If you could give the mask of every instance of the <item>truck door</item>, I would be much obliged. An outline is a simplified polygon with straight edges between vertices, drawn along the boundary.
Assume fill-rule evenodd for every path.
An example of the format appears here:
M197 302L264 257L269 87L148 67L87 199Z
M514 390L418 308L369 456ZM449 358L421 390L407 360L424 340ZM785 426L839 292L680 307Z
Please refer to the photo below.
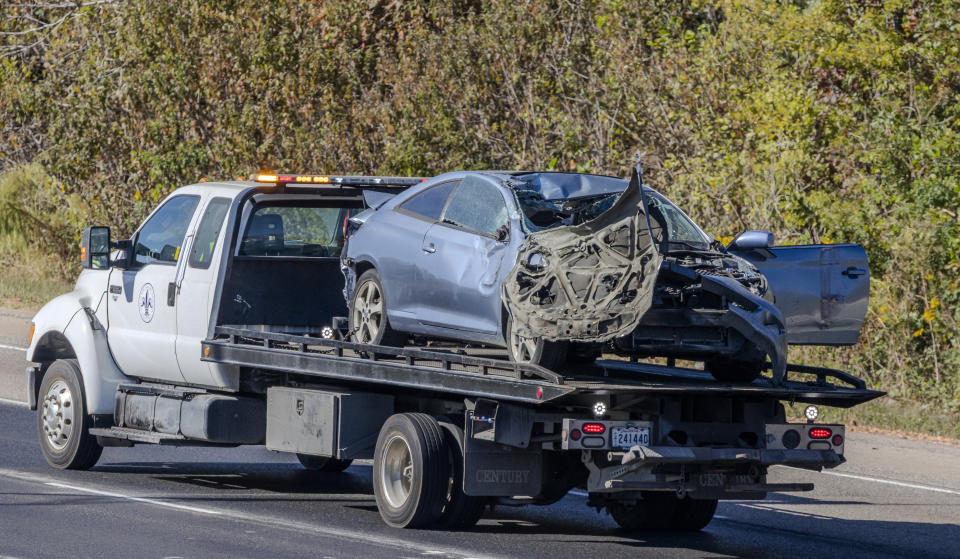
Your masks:
M111 351L118 365L126 374L146 378L179 382L184 381L177 362L175 347L177 328L176 308L168 300L170 286L175 285L185 259L181 257L200 199L199 195L175 195L164 202L148 219L134 236L129 260L126 269L115 268L110 272L107 335Z
M788 343L799 345L856 345L866 313L869 293L869 270L866 254L862 246L853 244L786 246L731 252L752 262L767 278L777 306L783 314L786 321Z
M509 227L508 210L503 196L496 185L474 176L467 176L453 193L440 222L430 227L423 239L423 249L417 257L416 282L424 296L418 302L417 319L426 326L461 331L472 331L487 336L496 336L500 333L501 279L504 274L503 259L510 246L503 240L497 240L498 230Z
M176 354L180 370L185 380L190 383L211 386L223 386L222 376L213 370L213 365L200 360L202 339L206 338L211 312L211 302L216 288L220 257L224 240L224 222L232 200L226 197L214 197L208 201L199 220L180 281L176 287L176 307L177 323Z

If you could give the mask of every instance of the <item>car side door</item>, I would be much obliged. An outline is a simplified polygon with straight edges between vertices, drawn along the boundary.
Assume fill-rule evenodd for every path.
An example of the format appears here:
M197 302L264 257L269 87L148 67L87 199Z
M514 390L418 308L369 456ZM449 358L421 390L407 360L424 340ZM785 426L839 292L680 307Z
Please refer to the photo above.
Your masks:
M447 335L460 339L497 342L500 334L501 285L504 272L504 256L509 250L509 212L503 195L491 179L470 174L462 180L451 196L440 222L430 227L423 239L423 247L417 261L416 282L423 297L417 309L417 319L435 335Z
M416 316L418 309L429 296L417 282L416 268L424 236L430 227L440 219L450 195L458 182L454 180L439 183L418 192L378 216L376 227L361 228L360 233L351 239L351 249L357 248L356 256L361 259L366 254L373 255L383 285L389 322L396 329L408 332L420 332L421 328Z
M191 229L201 199L200 195L180 194L169 198L151 214L132 239L130 253L124 269L112 268L109 287L107 339L112 353L119 367L128 375L152 379L183 382L176 355L177 317L175 297L168 298L176 284L184 259L184 250L189 242L187 234Z
M786 321L788 343L798 345L856 345L866 313L869 295L869 267L864 247L854 244L780 246L747 250L729 251L752 262L767 279L775 300Z

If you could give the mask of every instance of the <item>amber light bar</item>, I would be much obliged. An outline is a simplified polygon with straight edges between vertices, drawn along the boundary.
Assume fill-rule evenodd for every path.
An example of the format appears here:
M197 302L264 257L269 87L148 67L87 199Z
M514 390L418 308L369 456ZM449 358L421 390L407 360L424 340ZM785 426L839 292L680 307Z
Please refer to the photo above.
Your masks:
M375 186L408 187L423 182L426 178L413 177L351 176L321 175L277 174L259 173L253 177L256 182L290 186L303 185L331 184L343 186Z

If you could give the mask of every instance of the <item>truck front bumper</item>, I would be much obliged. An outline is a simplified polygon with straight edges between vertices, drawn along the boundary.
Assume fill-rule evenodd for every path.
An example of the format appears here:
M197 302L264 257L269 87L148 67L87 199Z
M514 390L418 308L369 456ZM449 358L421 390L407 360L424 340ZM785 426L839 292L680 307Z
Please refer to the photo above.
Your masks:
M35 366L26 367L26 388L27 400L30 410L37 410L37 399L39 375L39 367Z

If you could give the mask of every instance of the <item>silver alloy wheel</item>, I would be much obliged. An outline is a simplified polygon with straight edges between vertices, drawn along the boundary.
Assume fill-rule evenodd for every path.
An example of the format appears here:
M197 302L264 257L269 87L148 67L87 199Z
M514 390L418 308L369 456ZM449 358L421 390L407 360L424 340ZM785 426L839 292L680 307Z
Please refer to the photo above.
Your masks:
M408 444L400 434L394 434L385 445L380 464L380 474L382 492L391 507L398 509L404 506L410 495L414 477L414 469L411 451Z
M42 402L43 410L43 429L48 441L53 448L61 450L68 444L74 428L75 421L73 399L70 389L65 380L57 380L49 388Z
M536 352L537 338L528 338L518 335L511 327L511 333L510 337L511 349L512 354L516 362L524 363L528 363L532 361Z
M383 298L375 281L367 281L361 285L355 298L353 314L354 334L358 343L373 343L383 324Z

